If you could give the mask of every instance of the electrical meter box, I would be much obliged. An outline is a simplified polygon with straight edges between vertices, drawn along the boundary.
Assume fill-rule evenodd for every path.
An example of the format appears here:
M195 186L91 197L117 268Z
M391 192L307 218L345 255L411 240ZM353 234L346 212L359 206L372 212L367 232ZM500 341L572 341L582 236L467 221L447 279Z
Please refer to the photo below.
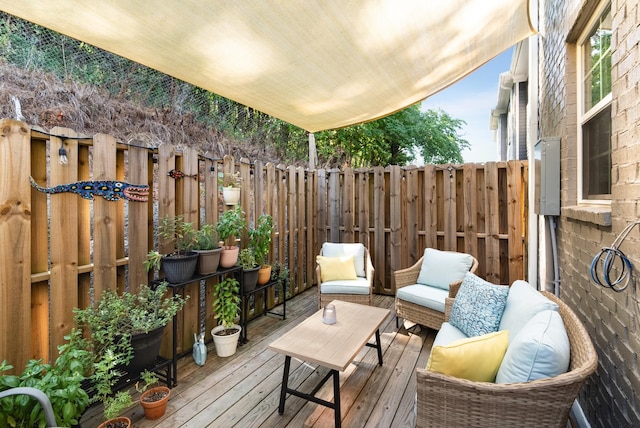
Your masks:
M535 160L535 188L534 209L536 214L555 216L560 215L560 137L550 137L539 140L536 144L534 152Z

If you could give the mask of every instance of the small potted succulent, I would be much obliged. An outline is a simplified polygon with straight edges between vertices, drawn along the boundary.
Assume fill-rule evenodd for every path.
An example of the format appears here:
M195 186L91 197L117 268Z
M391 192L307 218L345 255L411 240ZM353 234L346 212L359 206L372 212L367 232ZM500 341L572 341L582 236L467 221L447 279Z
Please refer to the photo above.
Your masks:
M215 228L221 240L224 241L224 244L220 259L220 266L224 268L229 268L233 266L237 263L239 251L239 247L236 243L236 238L240 236L246 226L245 221L245 213L238 205L222 213Z
M233 355L236 351L241 328L236 322L239 312L239 305L240 301L239 292L239 283L234 277L228 277L214 285L214 291L215 295L213 303L213 309L215 313L215 318L218 319L219 325L211 330L217 355L221 357L225 357Z

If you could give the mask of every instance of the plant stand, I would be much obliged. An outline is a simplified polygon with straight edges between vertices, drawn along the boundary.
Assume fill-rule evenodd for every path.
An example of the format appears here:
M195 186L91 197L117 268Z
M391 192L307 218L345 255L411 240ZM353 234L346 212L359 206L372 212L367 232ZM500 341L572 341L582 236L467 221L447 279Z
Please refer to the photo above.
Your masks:
M263 292L263 315L270 314L280 316L284 321L286 318L286 292L285 287L283 284L282 305L282 312L276 312L267 310L267 290L271 287L280 285L278 280L274 280L262 285L260 285L251 290L246 290L244 287L244 282L241 282L240 287L241 300L240 323L242 327L242 334L240 338L240 345L241 345L247 342L248 326L247 328L248 321L247 313L249 309L249 300L251 296L258 292Z
M193 277L186 281L178 283L168 283L168 288L172 290L172 295L174 296L187 285L196 282L203 281L210 278L234 275L239 279L241 290L242 288L242 275L240 274L242 269L240 266L235 266L227 269L220 269L213 273L206 275L201 275ZM177 372L178 356L177 348L178 326L178 316L175 315L172 324L172 356L170 362L172 368L171 372L172 376L168 385L169 387L173 387L177 386ZM152 284L160 284L163 280L153 280ZM182 351L186 354L191 352L191 349Z

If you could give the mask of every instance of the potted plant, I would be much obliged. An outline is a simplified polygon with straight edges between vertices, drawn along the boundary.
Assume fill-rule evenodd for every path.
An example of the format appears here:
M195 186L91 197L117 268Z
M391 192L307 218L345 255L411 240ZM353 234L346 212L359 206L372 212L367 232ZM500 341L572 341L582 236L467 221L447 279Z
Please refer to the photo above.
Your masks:
M131 426L131 419L119 415L122 411L134 404L129 390L123 390L113 393L113 388L124 374L118 368L124 364L127 358L125 354L114 350L114 348L109 348L104 351L103 355L94 362L94 369L91 379L96 391L91 402L101 402L105 405L103 415L105 421L98 428L127 428Z
M212 224L205 224L196 232L194 250L199 254L198 263L198 273L204 275L212 273L216 271L218 267L222 249L219 245L218 233Z
M219 219L215 229L218 233L219 237L224 243L223 249L220 258L220 266L224 268L229 268L233 266L237 263L239 248L236 244L236 238L241 234L245 227L245 213L238 205L222 213Z
M271 238L272 240L273 222L272 217L268 214L263 214L258 217L255 228L249 230L250 246L253 250L256 262L260 267L258 275L258 284L265 284L269 281L271 273L271 265L267 264L267 257L270 250Z
M158 377L153 373L146 370L141 374L142 386L138 382L136 385L136 389L142 393L140 397L140 403L144 410L145 416L147 419L152 420L158 419L164 415L166 411L167 403L170 397L171 390L165 386L156 385L158 382Z
M75 319L78 326L86 332L88 336L91 350L98 360L104 356L106 351L121 355L126 368L129 373L139 373L150 366L158 355L164 328L182 308L189 297L184 298L180 295L165 297L167 291L168 283L164 282L153 289L146 285L140 285L137 293L124 292L120 294L112 290L105 290L96 306L83 309L75 309Z
M245 248L240 251L239 256L239 262L242 268L243 284L244 292L254 291L258 280L258 274L260 266L257 262L252 248Z
M234 173L224 173L219 180L222 188L223 196L226 205L238 205L240 200L241 180L239 172Z
M163 267L167 281L174 283L178 283L186 281L194 275L196 269L198 258L198 253L193 250L196 240L197 230L194 228L192 223L184 221L184 217L181 215L173 217L166 217L161 220L158 226L158 234L160 238L173 243L174 248L172 252L163 255L158 252L153 250L149 252L145 264L146 271L150 271L153 268L159 269Z
M221 357L225 357L233 355L236 350L239 337L241 331L241 327L235 323L239 313L239 309L240 297L238 296L239 290L239 283L234 277L228 277L223 280L218 282L214 287L215 297L213 303L213 309L215 313L215 318L218 319L219 325L211 330L217 355Z
M88 394L82 387L82 383L90 372L92 357L81 338L80 332L75 328L70 335L64 338L69 342L57 347L59 352L54 364L49 364L39 360L32 359L27 364L23 372L19 375L5 375L1 373L13 368L6 360L0 363L0 392L18 387L36 387L49 398L55 419L60 426L71 426L78 425L81 417L90 402ZM24 395L17 395L0 399L0 426L45 426L46 418L42 407L37 400L28 398Z

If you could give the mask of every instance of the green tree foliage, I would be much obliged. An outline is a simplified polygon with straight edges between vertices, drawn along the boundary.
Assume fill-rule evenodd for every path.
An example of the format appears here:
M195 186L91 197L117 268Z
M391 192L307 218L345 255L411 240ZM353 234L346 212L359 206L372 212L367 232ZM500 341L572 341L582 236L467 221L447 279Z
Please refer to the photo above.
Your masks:
M375 121L339 129L317 133L316 138L320 163L326 165L349 165L355 167L361 167L395 165L405 165L415 159L415 153L420 154L426 163L463 163L461 151L469 146L468 142L460 136L459 132L465 121L453 118L442 110L433 110L421 111L418 103L394 114Z

